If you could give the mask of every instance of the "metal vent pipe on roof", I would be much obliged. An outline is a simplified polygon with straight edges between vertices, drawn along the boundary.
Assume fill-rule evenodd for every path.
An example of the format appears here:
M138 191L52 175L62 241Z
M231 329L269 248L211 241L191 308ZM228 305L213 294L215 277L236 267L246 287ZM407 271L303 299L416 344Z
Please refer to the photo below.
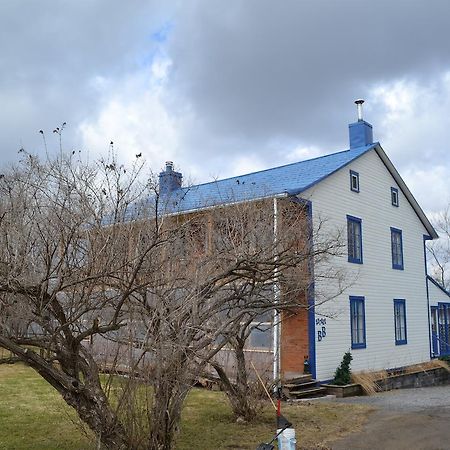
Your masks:
M357 99L355 102L356 106L357 104L358 121L362 121L363 119L362 110L362 106L364 102L364 100L362 99Z

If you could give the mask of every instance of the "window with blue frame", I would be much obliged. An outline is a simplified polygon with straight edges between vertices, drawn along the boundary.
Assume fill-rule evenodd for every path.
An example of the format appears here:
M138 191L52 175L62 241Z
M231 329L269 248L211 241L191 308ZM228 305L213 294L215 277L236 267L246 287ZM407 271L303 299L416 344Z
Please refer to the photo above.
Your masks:
M398 189L394 187L391 187L391 201L392 205L398 207L399 205L399 198Z
M404 268L403 254L402 235L402 231L395 228L391 228L391 242L392 264L392 269L403 270Z
M365 298L361 296L350 296L350 313L351 335L351 348L354 349L362 348L366 348L366 337L365 314Z
M347 227L348 249L348 261L352 263L363 264L362 241L362 220L358 218L351 216L347 215Z
M350 185L351 191L359 193L360 189L359 184L359 173L352 170L350 170Z
M450 356L450 303L446 303L438 302L438 320L439 342L440 356Z
M395 345L402 345L407 344L407 338L406 315L406 303L404 299L394 299L394 314L395 336Z

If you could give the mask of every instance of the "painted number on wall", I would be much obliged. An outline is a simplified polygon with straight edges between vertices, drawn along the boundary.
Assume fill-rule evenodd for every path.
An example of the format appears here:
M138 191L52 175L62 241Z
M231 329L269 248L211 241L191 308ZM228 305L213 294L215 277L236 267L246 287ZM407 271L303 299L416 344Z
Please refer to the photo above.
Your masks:
M321 328L317 330L317 338L318 342L322 341L326 336L326 318L317 318L316 321L316 327Z

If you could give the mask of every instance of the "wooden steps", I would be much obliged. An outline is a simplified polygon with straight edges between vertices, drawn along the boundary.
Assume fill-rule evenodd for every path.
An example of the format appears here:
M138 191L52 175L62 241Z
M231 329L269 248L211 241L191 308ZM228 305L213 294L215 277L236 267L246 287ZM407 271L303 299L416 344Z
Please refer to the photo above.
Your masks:
M282 387L282 393L286 399L297 399L312 398L321 397L326 395L326 388L320 386L318 381L312 378L313 377L309 374L287 380Z

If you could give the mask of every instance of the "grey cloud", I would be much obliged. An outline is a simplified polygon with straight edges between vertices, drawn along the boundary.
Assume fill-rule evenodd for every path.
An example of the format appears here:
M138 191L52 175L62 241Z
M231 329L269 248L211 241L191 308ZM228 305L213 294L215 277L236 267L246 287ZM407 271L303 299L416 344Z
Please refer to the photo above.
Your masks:
M0 151L4 160L13 158L13 154L19 145L33 147L41 145L36 133L41 128L50 131L63 121L69 122L67 141L73 144L80 144L75 134L76 124L94 114L100 106L101 96L91 82L98 76L117 79L140 65L142 56L151 53L153 43L151 36L165 18L153 7L151 2L133 0L125 2L100 0L94 1L20 1L6 0L0 3L0 103L2 107L0 114L2 134Z
M450 67L449 27L450 5L447 1L420 2L416 1L293 1L278 2L255 0L242 2L206 2L197 2L196 7L186 6L176 23L177 34L170 44L175 65L173 85L193 106L212 133L237 136L261 143L276 136L298 139L306 144L331 145L341 147L346 145L346 131L343 126L355 117L351 100L368 94L370 88L375 83L402 77L429 78L435 71Z
M19 146L42 147L38 132L40 128L50 131L62 121L69 123L66 141L75 147L84 143L75 131L81 122L95 125L102 110L116 91L120 91L128 76L141 71L156 48L152 34L168 22L173 23L166 42L161 43L173 63L164 88L167 114L176 118L180 149L168 149L162 159L169 158L172 151L179 154L181 162L191 161L190 168L200 182L212 175L222 176L231 174L243 154L259 167L286 163L290 151L299 146L315 146L326 152L347 148L347 124L356 118L352 99L367 97L365 117L373 123L375 138L381 140L392 159L413 178L415 164L429 168L446 154L444 136L448 121L442 120L450 103L450 94L431 133L427 134L428 118L447 82L442 81L442 73L450 69L450 3L446 0L421 1L417 0L324 0L246 1L201 0L162 2L139 0L123 2L118 0L40 1L5 0L0 3L0 152L3 160L12 159ZM408 136L408 127L415 128L417 117L411 116L411 125L404 119L397 129L407 137L403 141L385 118L389 108L372 96L374 87L391 83L401 79L436 90L426 106L430 111L420 114L420 126ZM102 76L109 84L103 91L92 82ZM152 117L142 117L144 123Z

